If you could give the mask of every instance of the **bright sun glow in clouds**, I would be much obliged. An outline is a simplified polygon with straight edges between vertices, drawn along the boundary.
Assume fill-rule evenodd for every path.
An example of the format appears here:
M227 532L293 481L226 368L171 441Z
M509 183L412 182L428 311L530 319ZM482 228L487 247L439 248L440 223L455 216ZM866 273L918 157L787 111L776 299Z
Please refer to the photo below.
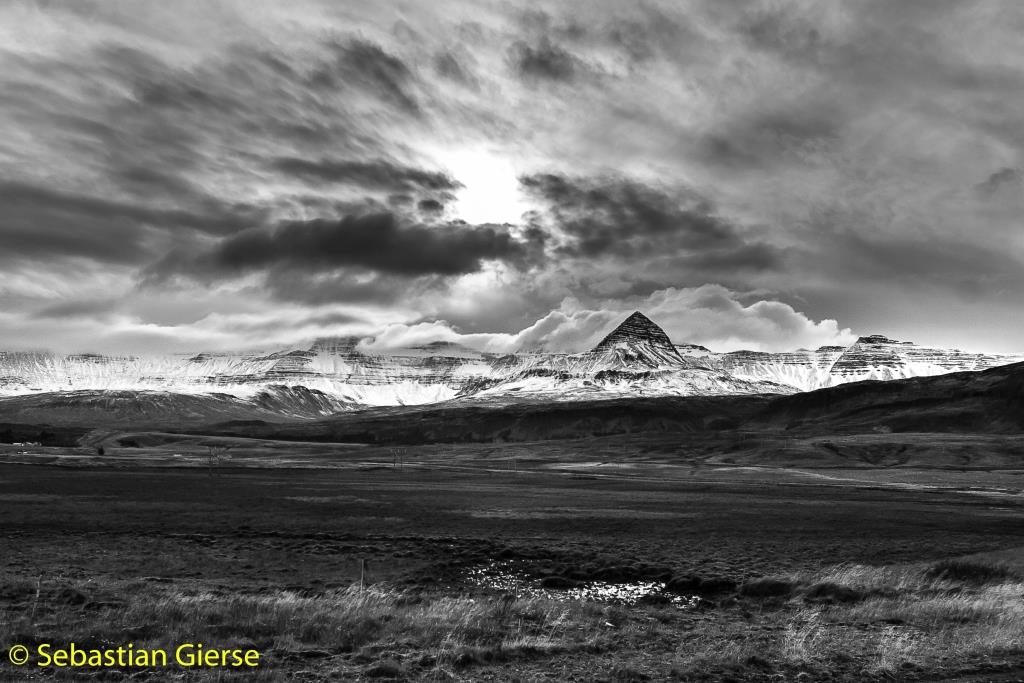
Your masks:
M444 167L464 186L455 193L457 200L453 207L455 216L471 223L491 223L518 222L523 212L529 208L520 191L516 171L511 162L496 152L481 148L446 151L438 155Z

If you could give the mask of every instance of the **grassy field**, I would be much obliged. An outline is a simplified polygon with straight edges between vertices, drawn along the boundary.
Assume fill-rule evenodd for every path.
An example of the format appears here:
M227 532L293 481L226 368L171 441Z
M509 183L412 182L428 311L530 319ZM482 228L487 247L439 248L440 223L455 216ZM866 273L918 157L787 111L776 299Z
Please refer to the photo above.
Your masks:
M200 456L156 451L134 463L123 452L104 456L46 450L0 462L0 644L77 643L81 646L169 647L182 642L258 649L264 665L256 671L141 669L84 672L104 680L601 680L1017 680L1024 675L1024 523L1019 471L851 467L767 469L702 461L674 465L656 453L612 461L571 443L562 455L518 444L514 451L466 450L457 458L432 451L405 451L406 468L396 467L389 449L308 452L299 462L272 458L209 465ZM573 590L594 585L646 586L640 600L577 599ZM84 675L15 668L3 662L0 673L13 681ZM511 584L470 579L491 575L516 579ZM10 463L32 457L60 466Z

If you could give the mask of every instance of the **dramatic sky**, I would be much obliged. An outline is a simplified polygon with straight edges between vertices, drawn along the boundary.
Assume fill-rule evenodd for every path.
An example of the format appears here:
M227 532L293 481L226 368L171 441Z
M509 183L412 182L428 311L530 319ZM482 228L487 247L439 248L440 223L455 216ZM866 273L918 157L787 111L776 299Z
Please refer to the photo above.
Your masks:
M930 0L585 2L226 0L6 0L0 14L0 347L126 352L274 347L324 336L367 334L380 348L444 339L500 351L524 347L581 351L632 310L643 310L674 338L719 349L785 349L847 343L868 332L972 350L1024 351L1024 46L1024 2Z

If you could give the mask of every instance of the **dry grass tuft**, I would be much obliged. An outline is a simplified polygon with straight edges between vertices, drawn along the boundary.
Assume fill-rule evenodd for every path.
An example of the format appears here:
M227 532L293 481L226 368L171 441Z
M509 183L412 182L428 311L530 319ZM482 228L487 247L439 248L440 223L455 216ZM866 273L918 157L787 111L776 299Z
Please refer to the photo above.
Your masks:
M928 570L929 575L940 579L977 585L1005 582L1009 580L1022 578L1018 572L1003 564L994 562L965 559L951 559L934 563Z
M690 647L677 653L675 672L679 677L697 676L703 671L747 671L766 660L774 670L794 675L803 672L810 676L843 670L853 676L893 678L911 671L940 671L951 662L969 666L971 662L989 662L995 657L1018 661L1024 654L1024 585L1017 571L998 563L974 559L880 567L841 564L826 570L759 579L742 585L741 596L764 609L773 604L770 600L790 596L790 600L763 614L767 631L754 638L737 625L711 630L689 642Z
M375 678L405 678L412 668L422 675L424 670L453 671L470 666L549 656L575 650L598 651L607 648L608 623L629 621L621 610L583 602L562 602L536 597L518 599L456 596L420 596L377 585L361 590L357 587L310 596L285 591L263 595L226 594L209 591L190 592L165 585L132 590L128 585L106 587L107 592L123 595L123 603L98 610L84 608L79 600L61 601L58 596L78 594L74 586L44 586L43 618L35 618L31 609L33 586L7 586L9 590L25 597L25 614L0 618L0 640L7 642L53 642L103 646L131 641L138 647L170 649L179 642L217 643L226 647L253 647L261 651L270 666L298 657L335 658L345 655L364 666L359 675Z
M308 595L285 591L253 595L138 581L114 585L52 581L0 584L0 594L19 607L0 615L0 641L30 643L43 641L106 644L130 641L141 647L169 647L178 642L202 642L259 649L271 669L289 662L316 660L318 667L334 667L343 678L452 680L474 676L472 667L495 666L587 652L619 664L657 644L673 659L670 674L680 678L735 677L815 678L840 672L848 679L894 678L987 661L1020 661L1024 654L1024 583L1017 572L997 563L974 560L879 567L844 565L824 570L757 579L741 585L739 596L712 612L653 610L533 597L448 595L408 593L379 584ZM647 666L619 671L623 680L640 680Z

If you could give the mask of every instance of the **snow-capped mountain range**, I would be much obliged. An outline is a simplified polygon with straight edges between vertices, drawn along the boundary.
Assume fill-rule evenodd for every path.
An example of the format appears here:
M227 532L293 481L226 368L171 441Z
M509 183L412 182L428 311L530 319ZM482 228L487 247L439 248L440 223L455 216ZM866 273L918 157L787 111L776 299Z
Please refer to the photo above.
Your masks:
M155 391L191 394L219 393L271 404L286 412L291 399L301 391L303 411L324 414L365 406L426 404L449 400L472 401L558 400L667 395L788 394L867 379L884 380L975 370L1024 361L1024 356L978 354L924 347L879 336L862 337L849 347L827 347L783 353L746 352L716 353L697 345L673 343L663 330L641 313L636 311L591 350L576 354L531 353L489 354L443 341L381 355L360 351L357 338L322 339L306 349L267 353L142 356L62 355L47 353L0 352L0 396L85 390Z

